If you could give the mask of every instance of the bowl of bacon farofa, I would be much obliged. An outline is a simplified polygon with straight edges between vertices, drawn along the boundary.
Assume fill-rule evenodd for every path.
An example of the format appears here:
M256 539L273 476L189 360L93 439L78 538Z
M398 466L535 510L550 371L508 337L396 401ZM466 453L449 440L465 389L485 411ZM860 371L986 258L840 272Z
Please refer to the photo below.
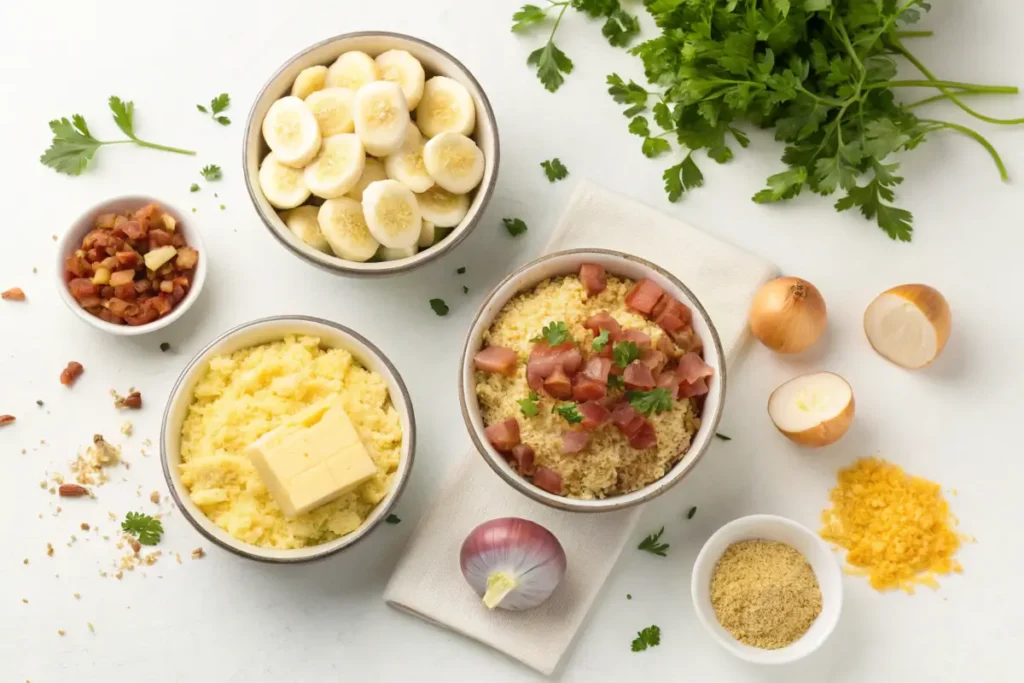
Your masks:
M690 290L666 270L634 256L608 250L580 249L549 254L524 266L504 279L489 295L474 320L463 351L459 383L462 412L471 437L486 462L512 487L542 504L571 511L594 512L615 510L636 505L667 491L695 466L713 437L724 405L725 367L720 340L706 312Z
M355 544L389 516L409 477L415 448L415 420L408 392L397 371L380 350L356 332L334 322L303 316L277 316L249 322L226 332L199 352L182 372L172 390L163 417L160 448L164 476L175 501L187 520L208 540L240 556L264 562L295 563L323 558Z

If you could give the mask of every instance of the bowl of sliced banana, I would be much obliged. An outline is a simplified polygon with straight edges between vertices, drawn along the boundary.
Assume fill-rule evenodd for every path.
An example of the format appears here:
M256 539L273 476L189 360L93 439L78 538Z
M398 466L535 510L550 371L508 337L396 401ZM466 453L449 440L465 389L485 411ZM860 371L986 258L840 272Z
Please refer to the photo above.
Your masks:
M411 36L384 32L360 32L337 36L313 45L288 60L265 84L249 112L244 138L243 163L247 189L257 211L272 235L294 254L319 267L345 276L382 276L411 270L452 250L476 225L495 188L499 159L498 132L493 110L480 84L458 60L440 48Z

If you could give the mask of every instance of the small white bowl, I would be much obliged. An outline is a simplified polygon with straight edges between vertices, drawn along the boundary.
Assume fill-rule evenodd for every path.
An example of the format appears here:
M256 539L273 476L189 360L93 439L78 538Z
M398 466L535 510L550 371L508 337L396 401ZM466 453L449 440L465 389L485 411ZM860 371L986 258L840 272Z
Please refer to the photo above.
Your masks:
M397 370L379 349L359 334L340 324L318 318L302 316L275 316L252 321L229 330L201 350L184 369L172 389L162 418L160 448L164 477L171 493L183 515L200 533L212 542L242 557L268 563L301 563L324 558L355 544L386 518L401 494L411 471L415 449L416 432L414 414L408 391ZM287 335L306 335L318 337L325 348L345 348L364 367L382 377L387 385L391 401L398 413L403 436L399 465L388 492L358 529L333 541L300 549L282 550L258 547L237 539L211 521L193 502L179 472L181 429L198 382L207 369L211 358L254 346L283 339Z
M781 664L796 661L812 653L824 643L833 631L840 617L843 595L841 570L831 551L822 539L802 525L783 517L771 515L753 515L737 519L725 525L709 538L696 559L691 577L691 596L697 615L702 624L725 649L739 658L758 664ZM711 603L710 588L713 572L719 560L731 544L747 540L765 540L785 543L801 553L809 562L816 577L822 594L822 610L807 632L798 640L788 646L773 650L761 649L741 643L722 627L718 621Z
M166 327L181 317L184 313L198 298L206 279L209 255L201 239L194 214L185 214L169 203L152 197L141 195L125 195L106 200L86 210L58 240L57 261L54 273L59 295L72 312L79 318L95 328L107 333L120 336L136 336L151 333ZM66 261L80 246L85 235L93 229L96 217L104 213L122 213L140 208L150 203L156 203L177 221L176 230L184 236L188 245L199 251L199 258L189 291L170 313L148 324L136 326L113 324L93 315L81 307L68 290L65 265Z

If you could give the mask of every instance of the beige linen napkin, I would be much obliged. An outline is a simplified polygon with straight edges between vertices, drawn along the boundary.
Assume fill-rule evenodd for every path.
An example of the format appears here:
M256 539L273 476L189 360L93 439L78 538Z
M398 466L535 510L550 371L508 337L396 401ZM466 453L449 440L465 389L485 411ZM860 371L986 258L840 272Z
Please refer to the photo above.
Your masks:
M569 513L550 509L519 494L498 478L475 451L469 452L453 469L439 496L420 522L383 595L389 605L489 645L546 675L554 671L636 526L640 507L612 513L589 514ZM735 359L746 338L746 316L750 301L760 285L777 274L775 265L647 207L584 181L578 185L545 251L587 247L615 249L643 257L669 270L683 281L704 305L719 332L727 361ZM527 518L547 527L564 545L569 565L566 578L551 598L539 608L525 612L487 611L462 577L458 561L460 546L472 528L485 521L506 515Z

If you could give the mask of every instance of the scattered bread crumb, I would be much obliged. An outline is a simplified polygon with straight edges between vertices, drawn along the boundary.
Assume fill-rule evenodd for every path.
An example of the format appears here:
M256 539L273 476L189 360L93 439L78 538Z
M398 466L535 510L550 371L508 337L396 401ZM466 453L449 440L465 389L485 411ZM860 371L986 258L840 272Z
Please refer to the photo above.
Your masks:
M27 565L29 564L29 560L28 558L24 558L23 560L23 564Z
M80 593L76 592L73 594L75 599L77 600L81 598Z
M22 602L25 604L28 604L28 599L24 598L22 598Z
M132 436L133 432L133 425L131 421L125 421L122 425L120 430L122 434L128 437Z
M57 631L60 636L65 636L66 634L65 630L61 629L57 629L59 630Z
M54 553L54 549L51 543L47 543L47 556L51 556L52 557Z
M90 525L87 523L83 522L80 526L81 530L86 531L90 530Z
M192 551L191 556L193 560L201 559L205 556L205 552L202 547L198 547Z
M156 504L160 504L160 495L159 491L155 490L150 494L150 499L152 503Z

